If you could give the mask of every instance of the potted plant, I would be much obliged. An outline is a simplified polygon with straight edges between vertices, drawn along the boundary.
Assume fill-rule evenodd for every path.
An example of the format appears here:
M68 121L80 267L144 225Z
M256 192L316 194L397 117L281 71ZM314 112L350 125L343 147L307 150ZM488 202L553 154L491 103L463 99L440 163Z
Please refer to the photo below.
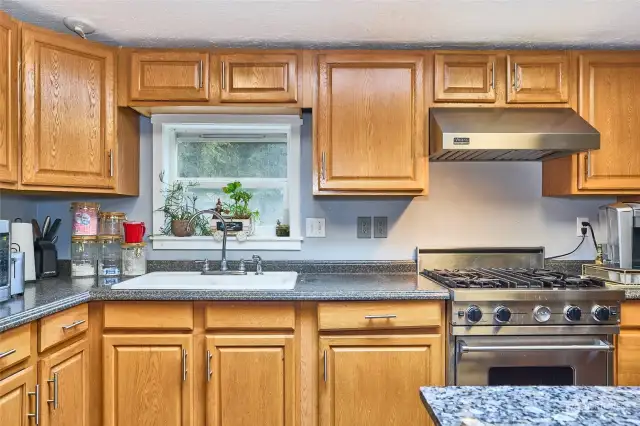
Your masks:
M193 235L212 235L207 218L200 216L195 219L190 229L188 226L189 220L197 211L195 205L198 197L190 191L199 184L191 181L186 183L177 181L167 185L161 190L164 200L164 205L156 210L163 212L165 217L165 221L160 231L162 235L173 235L179 237L187 237ZM159 176L161 182L164 183L164 171Z
M241 182L234 181L222 188L224 193L228 195L230 202L223 203L222 208L222 213L227 223L228 229L227 231L233 235L239 231L244 231L248 235L252 235L255 229L254 225L260 216L257 210L251 211L248 205L254 195L243 189ZM216 230L220 227L216 220Z

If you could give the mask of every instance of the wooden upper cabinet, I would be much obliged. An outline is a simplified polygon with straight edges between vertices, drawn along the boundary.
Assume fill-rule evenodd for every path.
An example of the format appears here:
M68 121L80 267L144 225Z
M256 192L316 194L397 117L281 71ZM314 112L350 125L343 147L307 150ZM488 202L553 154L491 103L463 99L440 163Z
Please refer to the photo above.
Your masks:
M127 335L106 335L103 339L103 370L104 426L137 426L142 425L193 426L193 374L192 336L184 334L164 334L160 335L138 334Z
M86 339L77 342L42 359L39 363L39 381L42 394L40 400L41 426L89 426L89 375L88 342Z
M565 103L569 101L569 93L570 81L569 68L570 60L568 52L544 53L507 54L507 103Z
M599 150L593 150L581 155L578 162L578 188L584 190L640 190L640 52L599 53L595 52L581 54L579 65L579 114L598 130L601 136L601 145Z
M18 32L17 23L4 13L0 12L0 183L16 184L18 180L18 128L19 124L18 113Z
M267 53L245 54L224 54L219 56L221 77L220 102L247 103L296 103L298 99L298 55L294 53Z
M114 175L116 166L115 137L115 98L115 53L112 48L84 40L74 36L64 35L25 24L22 33L22 185L94 188L114 188Z
M35 413L35 396L28 395L29 392L35 392L36 382L36 374L35 367L28 367L28 368L10 376L0 381L0 425L7 426L30 426L36 424L34 420L27 415Z
M152 51L134 51L131 55L130 96L132 100L145 101L209 101L209 53L197 51Z
M436 53L434 63L434 100L440 102L486 102L491 103L496 101L496 78L495 74L496 56L492 54L460 53Z
M411 53L343 53L323 54L319 56L319 84L317 105L314 109L315 138L314 193L321 195L324 191L366 193L422 192L427 189L427 162L425 149L424 124L425 114L423 76L423 56Z

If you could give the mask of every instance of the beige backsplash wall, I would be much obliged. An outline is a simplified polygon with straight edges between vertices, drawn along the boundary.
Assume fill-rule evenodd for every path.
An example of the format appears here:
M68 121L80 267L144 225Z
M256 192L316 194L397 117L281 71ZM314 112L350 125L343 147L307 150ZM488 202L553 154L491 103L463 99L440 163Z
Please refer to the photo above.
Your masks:
M313 197L311 186L311 114L305 112L302 139L301 199L303 224L306 217L326 217L326 239L304 239L302 251L266 251L258 253L265 259L368 260L397 260L412 259L415 247L506 246L545 246L548 256L570 251L580 242L576 234L576 216L585 216L596 222L598 206L611 202L613 198L541 198L541 163L431 163L429 197L409 198L377 198ZM83 198L19 197L2 195L0 199L0 217L11 220L17 213L26 214L36 211L40 221L47 215L63 218L58 245L60 258L69 258L70 238L69 203ZM151 223L151 189L153 177L151 167L151 125L149 119L141 117L141 195L137 198L98 199L105 210L126 212L129 218ZM358 216L388 216L389 235L387 239L356 239L356 220ZM217 259L220 252L149 250L148 259ZM589 240L569 259L594 259L594 249ZM229 254L230 259L249 258L251 252L235 251Z

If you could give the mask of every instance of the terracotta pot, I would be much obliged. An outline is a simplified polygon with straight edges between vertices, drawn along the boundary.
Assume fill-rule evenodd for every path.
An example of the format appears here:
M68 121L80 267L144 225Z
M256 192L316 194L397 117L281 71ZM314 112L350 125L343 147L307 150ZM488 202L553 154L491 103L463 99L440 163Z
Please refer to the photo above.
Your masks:
M171 230L173 235L177 237L188 237L193 235L194 230L188 228L188 220L175 220L171 222Z

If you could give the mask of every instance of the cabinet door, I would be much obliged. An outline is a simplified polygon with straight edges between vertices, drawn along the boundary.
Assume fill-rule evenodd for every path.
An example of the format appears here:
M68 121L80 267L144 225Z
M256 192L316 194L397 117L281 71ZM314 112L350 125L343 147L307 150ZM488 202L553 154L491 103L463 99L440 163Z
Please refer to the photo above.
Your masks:
M318 190L341 191L380 191L392 193L396 191L421 191L426 189L427 181L424 129L423 56L411 54L347 54L319 55L319 85L318 104L314 112L316 127L316 150L315 173Z
M617 339L616 351L617 355L617 386L640 386L640 358L638 354L640 354L640 331L630 331L622 330Z
M434 84L434 100L445 102L496 102L495 79L495 65L496 59L495 55L481 54L466 54L449 53L435 55Z
M561 53L531 54L519 54L507 55L507 99L507 103L565 103L569 101L569 56L567 52Z
M114 145L114 96L115 92L114 77L115 54L112 48L75 37L64 35L25 25L22 32L23 77L22 100L22 184L32 185L91 188L113 188L117 154Z
M208 364L206 405L207 426L293 426L295 411L295 363L293 350L293 336L287 335L221 335L207 337L207 354Z
M170 335L106 335L103 339L104 356L103 360L104 402L104 426L134 426L143 425L192 426L193 398L192 336L188 335L168 334Z
M19 124L18 113L18 31L17 24L7 15L0 11L0 182L7 183L17 183L18 155L18 128Z
M42 359L39 364L39 383L42 394L40 411L41 415L41 425L48 426L89 426L89 373L88 340L81 340Z
M320 426L347 426L358 425L381 426L428 425L429 416L420 399L418 390L421 385L444 385L444 368L441 335L421 335L391 336L378 335L361 337L349 336L320 337L320 392Z
M35 413L35 397L28 394L30 392L34 392L36 387L36 373L33 366L19 372L0 381L0 425L7 426L28 426L36 423L28 417L29 413Z
M294 54L267 54L233 54L220 56L221 82L221 102L258 102L281 103L297 103L298 80L297 76L298 56Z
M131 53L131 62L130 94L132 100L154 101L207 101L209 97L209 56L208 52L190 51L140 51Z
M619 53L586 53L580 56L579 97L579 114L598 130L601 136L601 145L599 150L593 150L579 155L578 170L578 189L640 189L640 145L637 141L640 137L640 54L635 52L621 52Z

